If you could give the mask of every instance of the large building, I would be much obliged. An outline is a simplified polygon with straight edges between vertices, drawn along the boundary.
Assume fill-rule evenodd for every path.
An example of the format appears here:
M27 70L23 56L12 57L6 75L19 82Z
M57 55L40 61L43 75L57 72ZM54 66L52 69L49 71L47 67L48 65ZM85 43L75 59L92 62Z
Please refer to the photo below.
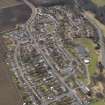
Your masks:
M29 17L31 13L30 7L29 9L23 2L19 2L19 0L0 0L0 32L3 31L4 31L8 30L13 29L16 24L24 23Z

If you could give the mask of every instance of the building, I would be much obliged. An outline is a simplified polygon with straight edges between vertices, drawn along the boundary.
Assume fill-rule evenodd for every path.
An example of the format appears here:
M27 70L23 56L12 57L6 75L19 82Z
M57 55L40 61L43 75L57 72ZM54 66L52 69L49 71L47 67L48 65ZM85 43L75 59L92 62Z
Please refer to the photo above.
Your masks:
M90 63L90 60L88 51L84 46L80 45L79 44L76 48L76 50L80 57L84 62L85 63L87 64Z

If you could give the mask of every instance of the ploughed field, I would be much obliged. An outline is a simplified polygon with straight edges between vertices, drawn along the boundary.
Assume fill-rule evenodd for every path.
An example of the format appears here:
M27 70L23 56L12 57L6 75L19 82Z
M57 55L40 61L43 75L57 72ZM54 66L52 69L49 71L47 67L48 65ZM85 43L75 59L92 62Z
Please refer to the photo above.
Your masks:
M4 63L5 55L3 55L6 51L5 46L1 37L0 38L0 105L22 105L23 103L18 90L17 91L16 85L13 81L11 75L10 71L9 73L9 68L8 67L5 63L5 61Z

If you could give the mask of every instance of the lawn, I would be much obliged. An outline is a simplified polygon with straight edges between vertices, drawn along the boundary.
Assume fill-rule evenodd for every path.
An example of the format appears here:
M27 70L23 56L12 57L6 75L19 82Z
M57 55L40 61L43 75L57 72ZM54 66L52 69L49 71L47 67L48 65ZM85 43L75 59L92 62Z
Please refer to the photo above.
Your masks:
M97 68L96 69L96 65L98 61L98 55L95 50L95 48L94 50L95 45L92 40L85 38L80 38L75 40L78 40L76 41L82 44L83 46L89 50L89 54L91 59L89 66L88 65L90 76L92 76L94 74Z
M105 0L90 0L99 7L101 6L105 6Z
M102 100L100 100L100 101L89 104L91 105L105 105L105 102Z
M79 38L75 40L75 42L80 43L86 48L89 50L89 54L91 59L89 66L88 65L90 76L92 76L94 74L97 68L96 65L98 61L98 55L95 49L94 50L95 46L95 45L92 40L85 38ZM100 100L96 102L91 102L91 104L89 105L105 105L105 102L102 100Z

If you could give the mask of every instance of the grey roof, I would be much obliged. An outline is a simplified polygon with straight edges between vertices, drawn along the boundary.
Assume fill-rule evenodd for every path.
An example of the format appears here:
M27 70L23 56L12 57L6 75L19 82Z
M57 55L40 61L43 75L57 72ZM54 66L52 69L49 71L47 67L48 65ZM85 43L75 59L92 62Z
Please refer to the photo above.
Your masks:
M80 54L80 56L84 58L88 56L88 53L84 46L80 45L79 44L76 48L78 53Z

